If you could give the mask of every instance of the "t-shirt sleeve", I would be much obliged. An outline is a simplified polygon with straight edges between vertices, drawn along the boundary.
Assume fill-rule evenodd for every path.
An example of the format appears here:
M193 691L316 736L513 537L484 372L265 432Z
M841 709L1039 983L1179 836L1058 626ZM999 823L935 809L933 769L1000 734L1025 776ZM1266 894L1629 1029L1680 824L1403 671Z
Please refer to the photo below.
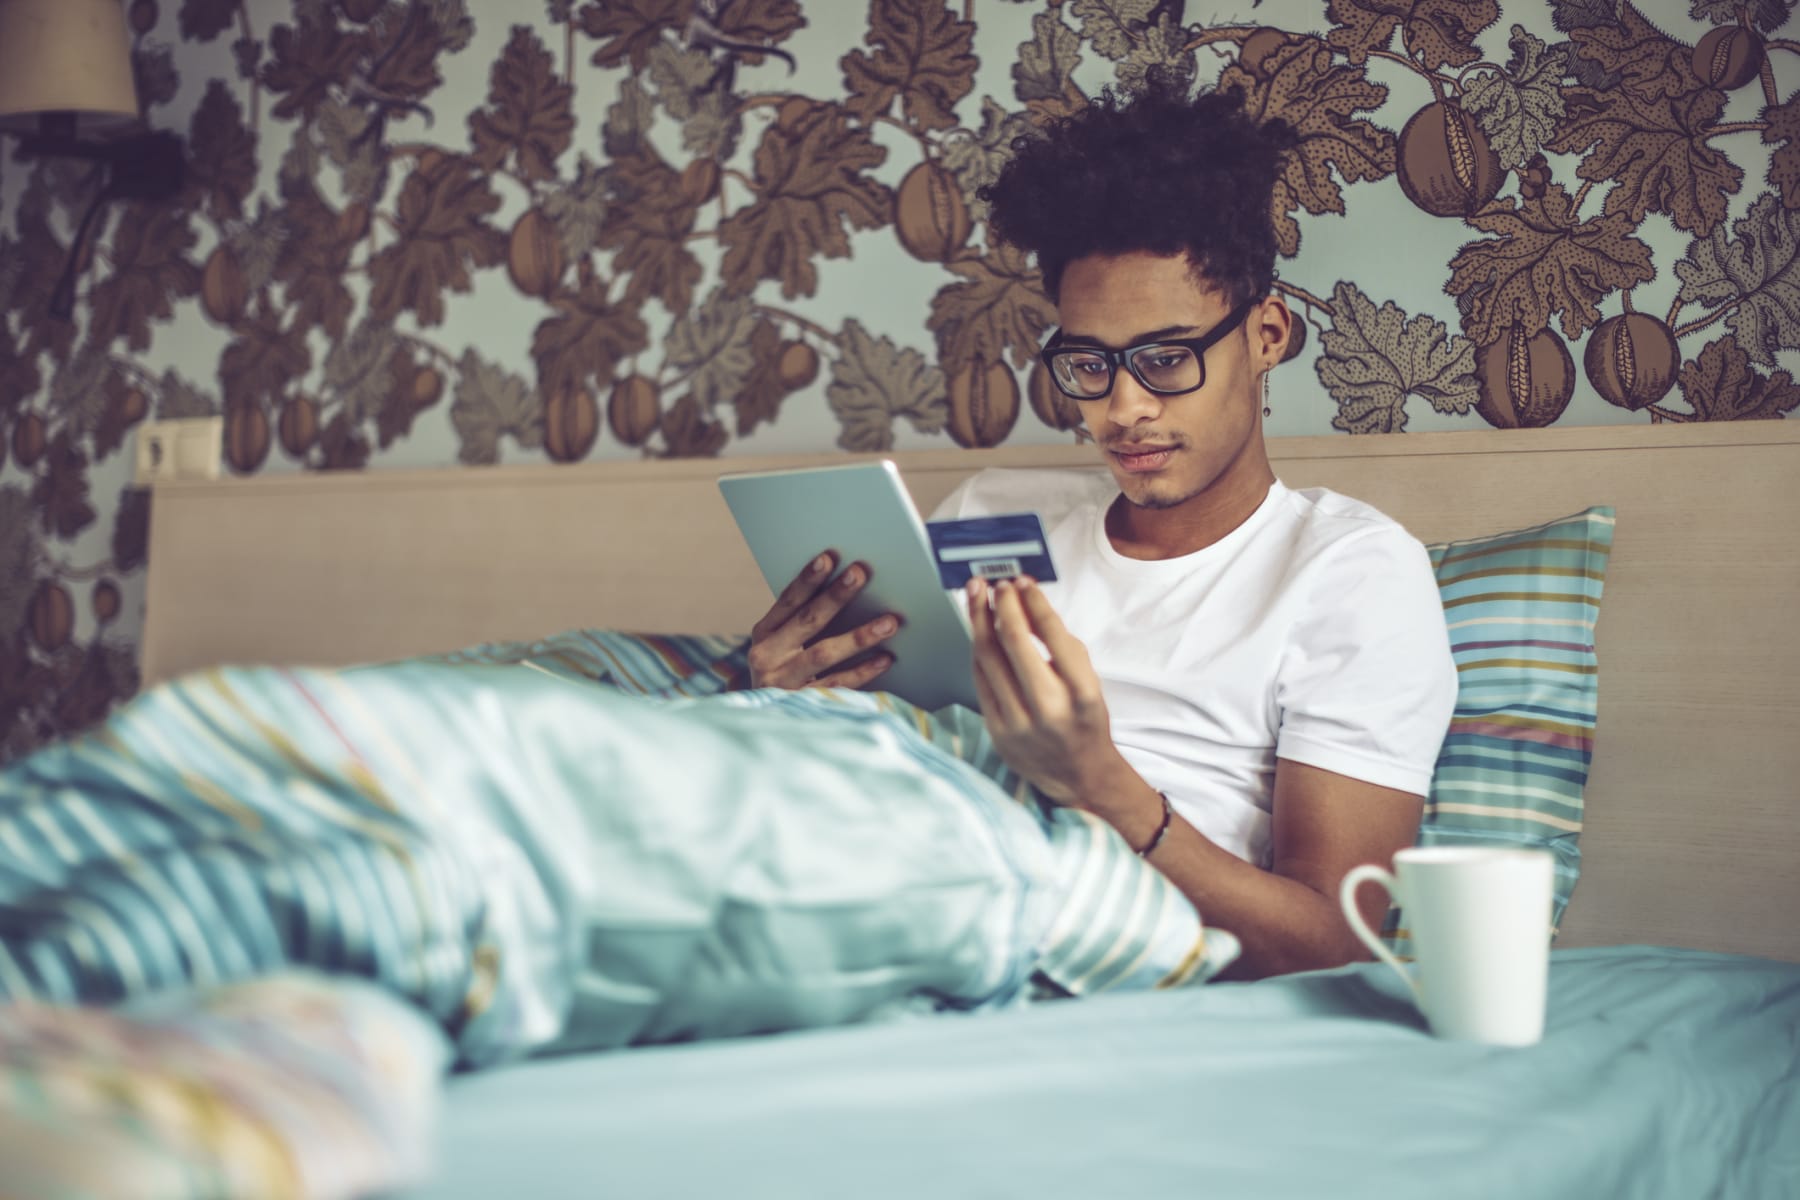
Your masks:
M1276 755L1373 784L1426 796L1455 702L1457 677L1439 591L1423 546L1399 528L1379 529L1357 539L1322 565L1283 657L1275 691L1280 713Z

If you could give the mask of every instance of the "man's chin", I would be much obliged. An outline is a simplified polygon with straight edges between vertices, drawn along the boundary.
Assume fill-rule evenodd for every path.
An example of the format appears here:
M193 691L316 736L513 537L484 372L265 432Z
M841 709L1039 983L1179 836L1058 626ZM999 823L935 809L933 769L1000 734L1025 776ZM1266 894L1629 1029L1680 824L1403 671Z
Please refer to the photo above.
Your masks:
M1125 499L1135 507L1147 510L1161 510L1176 507L1188 498L1180 493L1171 480L1114 470L1115 478Z

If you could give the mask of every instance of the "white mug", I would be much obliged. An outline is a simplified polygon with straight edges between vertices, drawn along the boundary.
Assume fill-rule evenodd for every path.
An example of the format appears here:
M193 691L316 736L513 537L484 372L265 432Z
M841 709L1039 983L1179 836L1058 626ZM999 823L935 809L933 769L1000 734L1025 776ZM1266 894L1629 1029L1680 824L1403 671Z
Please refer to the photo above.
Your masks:
M1394 855L1395 872L1365 864L1351 869L1340 886L1340 904L1353 931L1378 958L1393 968L1408 984L1434 1035L1512 1047L1539 1042L1544 1027L1554 872L1552 855L1538 850L1440 846L1405 848ZM1364 922L1354 901L1357 888L1366 881L1379 881L1402 909L1414 952L1416 978Z

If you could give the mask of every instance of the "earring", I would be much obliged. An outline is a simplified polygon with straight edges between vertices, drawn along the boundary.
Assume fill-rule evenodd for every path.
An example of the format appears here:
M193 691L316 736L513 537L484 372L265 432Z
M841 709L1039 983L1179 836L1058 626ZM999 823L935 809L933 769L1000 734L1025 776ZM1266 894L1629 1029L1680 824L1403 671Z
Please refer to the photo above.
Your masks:
M1269 402L1269 377L1267 371L1262 377L1262 397L1263 401L1262 414L1266 420L1271 414L1271 410Z

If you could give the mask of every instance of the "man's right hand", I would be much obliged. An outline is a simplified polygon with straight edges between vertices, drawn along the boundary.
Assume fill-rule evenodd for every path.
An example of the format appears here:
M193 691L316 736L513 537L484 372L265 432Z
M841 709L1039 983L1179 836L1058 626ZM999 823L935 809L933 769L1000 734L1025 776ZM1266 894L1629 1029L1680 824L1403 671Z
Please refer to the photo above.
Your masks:
M780 594L768 612L753 628L748 659L753 687L803 688L812 686L862 688L892 665L895 656L884 650L845 668L841 664L892 636L899 628L898 618L887 613L838 636L813 640L861 590L870 575L867 565L858 561L833 579L836 555L828 551L816 557Z

